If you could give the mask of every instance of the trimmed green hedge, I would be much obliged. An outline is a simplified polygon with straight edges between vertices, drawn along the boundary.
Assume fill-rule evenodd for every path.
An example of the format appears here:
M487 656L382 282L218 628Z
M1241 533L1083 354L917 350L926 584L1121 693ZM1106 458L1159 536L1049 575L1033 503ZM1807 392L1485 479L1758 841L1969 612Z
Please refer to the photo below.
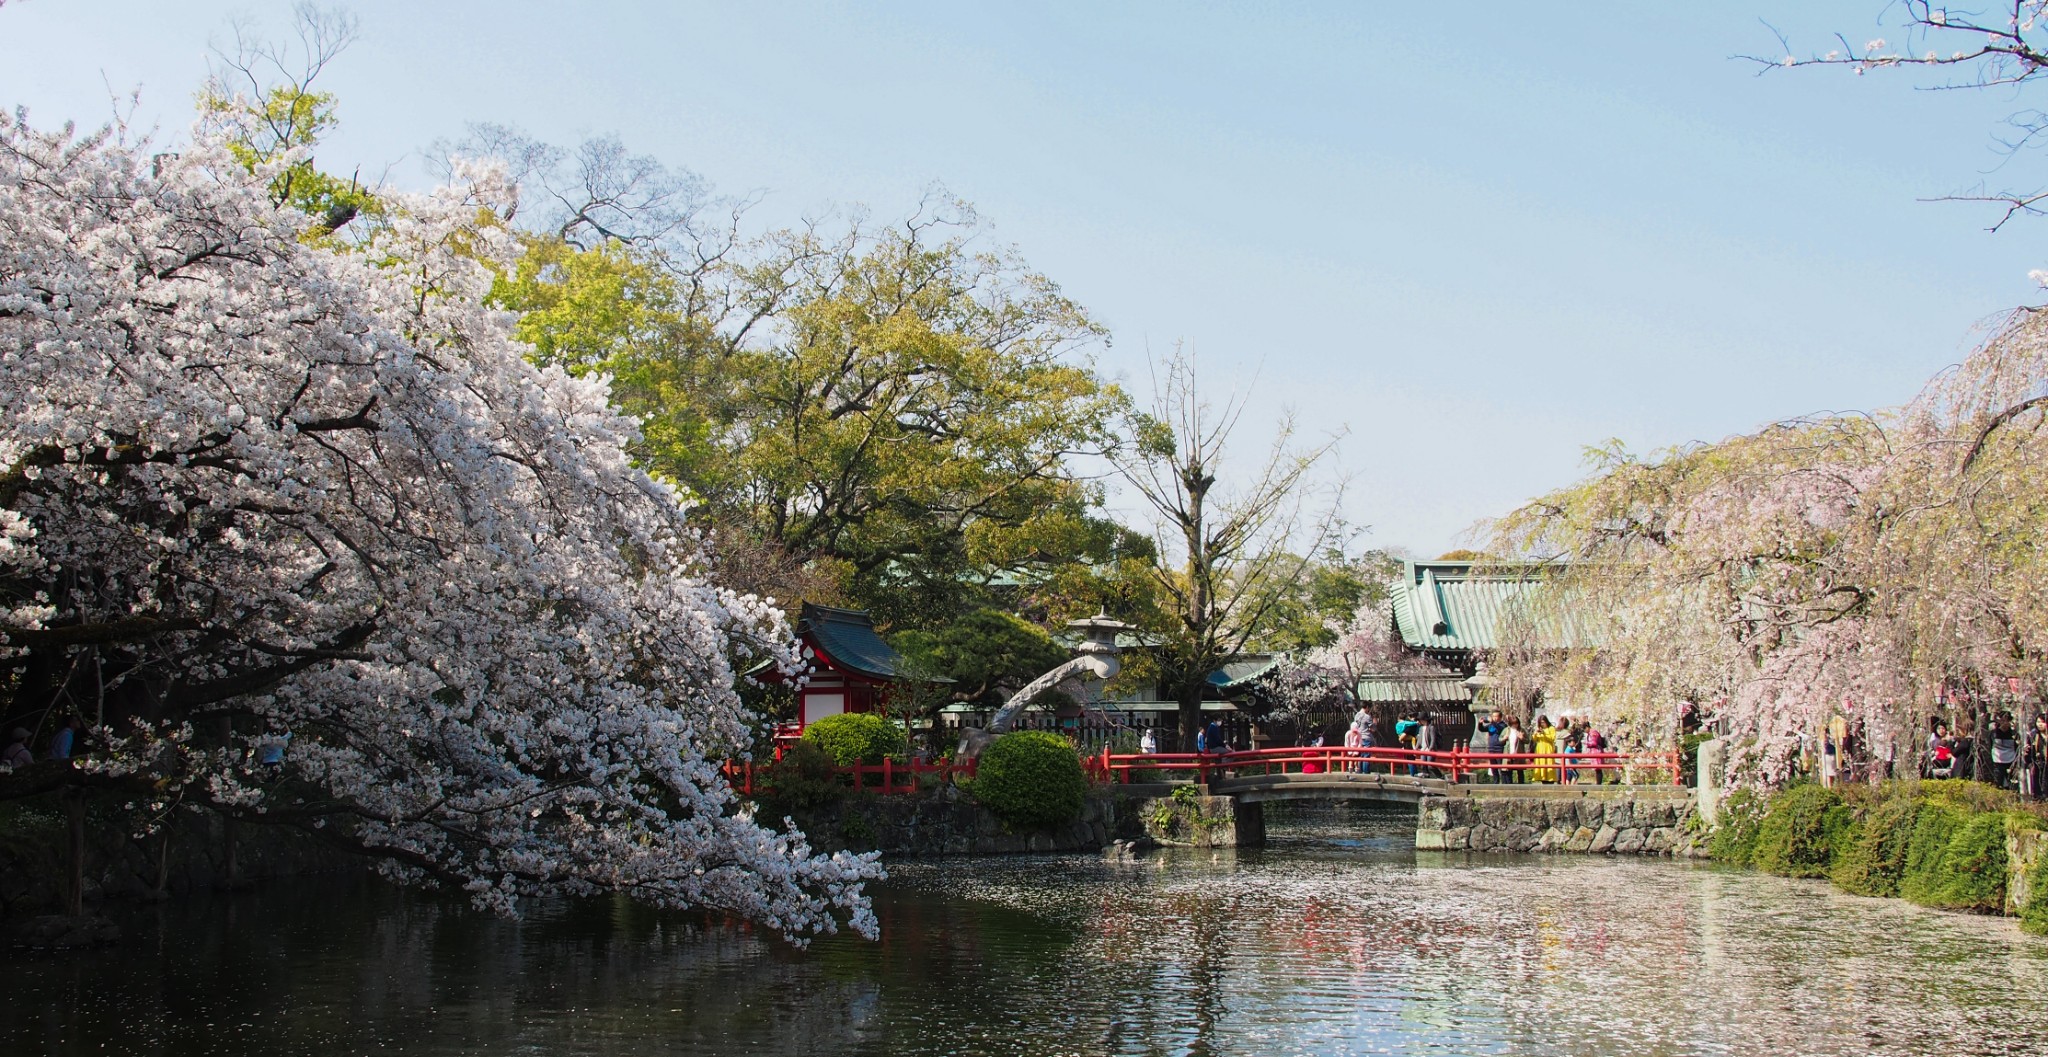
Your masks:
M1044 829L1070 822L1081 814L1088 784L1077 752L1065 738L1046 731L1017 731L1000 736L981 752L970 788L972 795L1007 824L1018 829Z
M1749 861L1760 870L1784 876L1801 877L1828 877L1835 857L1835 846L1853 821L1853 815L1833 789L1817 785L1799 785L1780 792L1771 801L1767 812L1759 823Z
M1919 808L1918 802L1908 798L1893 798L1881 802L1853 824L1851 830L1844 835L1831 878L1837 886L1852 894L1886 897L1897 897Z
M860 764L880 764L885 757L904 755L908 749L907 737L900 726L880 715L871 713L842 713L821 718L809 724L802 735L802 741L820 745L839 767Z
M1936 906L1942 905L1940 894L1947 886L1949 879L1944 872L1949 842L1967 815L1943 800L1923 800L1917 813L1899 889L1900 896L1912 902Z
M1875 896L1897 896L1925 906L1988 913L2003 912L2008 883L2007 836L2013 829L2042 828L2042 819L2020 810L2012 794L1970 781L1891 782L1876 790L1850 788L1844 794L1812 784L1786 788L1765 802L1742 792L1728 798L1724 819L1709 842L1709 853L1718 860L1748 865L1787 877L1828 877L1847 892ZM2048 931L2048 857L2036 870L2044 882L2023 910L2023 925Z
M1925 901L1928 905L1987 913L1999 913L2003 910L2008 882L2008 860L2006 842L2006 819L2003 813L1982 813L1967 817L1947 841L1938 870L1939 883L1931 888L1932 898Z
M1758 838L1760 825L1764 818L1767 805L1747 789L1733 792L1722 805L1722 816L1709 841L1709 856L1715 860L1743 866L1751 865Z

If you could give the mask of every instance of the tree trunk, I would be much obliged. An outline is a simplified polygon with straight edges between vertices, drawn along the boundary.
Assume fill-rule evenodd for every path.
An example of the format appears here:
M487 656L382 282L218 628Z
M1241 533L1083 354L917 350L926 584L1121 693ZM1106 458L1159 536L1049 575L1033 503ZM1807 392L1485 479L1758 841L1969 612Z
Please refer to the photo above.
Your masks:
M1990 710L1980 696L1972 699L1972 779L1989 784L1992 778Z

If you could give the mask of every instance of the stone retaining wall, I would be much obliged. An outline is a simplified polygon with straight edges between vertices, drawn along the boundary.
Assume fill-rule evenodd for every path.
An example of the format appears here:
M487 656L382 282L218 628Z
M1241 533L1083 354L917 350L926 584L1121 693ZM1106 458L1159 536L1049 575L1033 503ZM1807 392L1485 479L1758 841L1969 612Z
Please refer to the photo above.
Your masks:
M1604 791L1592 789L1481 797L1466 794L1425 797L1421 803L1416 834L1416 849L1486 852L1540 852L1705 857L1704 830L1694 823L1695 811L1690 799L1660 791Z
M118 804L88 797L85 805L83 902L87 910L116 901L143 901L179 897L193 890L267 879L363 868L363 859L337 851L304 834L261 825L228 826L219 816L189 812L175 813L159 831L138 837ZM54 912L66 905L71 875L70 833L66 806L59 793L13 801L0 808L0 917L12 918Z
M1230 796L1183 795L1131 800L1128 805L1143 828L1144 836L1161 845L1206 848L1263 844L1263 815L1259 805L1240 805ZM1261 823L1253 833L1242 833L1239 824L1255 817Z
M927 796L854 796L799 815L796 820L816 851L881 851L885 857L922 857L1083 852L1100 851L1118 840L1142 836L1139 801L1113 795L1090 795L1077 821L1047 831L1015 832L965 793L947 787Z
M2041 831L2008 832L2006 849L2008 866L2005 914L2012 916L2019 915L2033 896L2031 875L2043 856L2048 856L2048 834Z

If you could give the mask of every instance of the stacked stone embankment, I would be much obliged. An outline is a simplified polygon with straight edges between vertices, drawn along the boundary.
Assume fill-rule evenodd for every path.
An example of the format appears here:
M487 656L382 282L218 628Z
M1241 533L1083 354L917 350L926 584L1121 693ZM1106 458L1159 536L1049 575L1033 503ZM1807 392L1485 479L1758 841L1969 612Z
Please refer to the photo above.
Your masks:
M118 797L89 797L84 805L77 848L84 854L75 876L82 884L81 905L88 910L112 903L177 898L198 890L280 878L363 869L366 860L336 851L313 837L280 827L253 824L229 825L216 815L177 811L154 832L136 835ZM66 804L59 794L51 794L0 804L0 919L12 920L61 910L69 903L74 876L73 849Z
M922 857L1090 852L1108 848L1115 840L1143 835L1133 801L1110 796L1089 796L1079 817L1063 825L1037 831L1020 831L1006 825L970 796L952 788L926 796L853 796L800 814L796 820L816 850L880 851L886 857Z
M1416 849L1503 853L1566 853L1698 857L1706 855L1693 801L1678 790L1627 789L1615 791L1570 787L1537 792L1497 791L1426 797L1421 802L1416 835Z

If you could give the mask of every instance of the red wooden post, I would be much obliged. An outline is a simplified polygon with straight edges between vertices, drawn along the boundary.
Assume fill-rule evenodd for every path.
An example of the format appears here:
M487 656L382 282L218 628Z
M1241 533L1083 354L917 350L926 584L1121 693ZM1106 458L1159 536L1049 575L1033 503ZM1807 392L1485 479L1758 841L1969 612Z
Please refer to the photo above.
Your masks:
M885 756L883 767L883 776L882 791L887 794L895 792L893 785L893 757Z

